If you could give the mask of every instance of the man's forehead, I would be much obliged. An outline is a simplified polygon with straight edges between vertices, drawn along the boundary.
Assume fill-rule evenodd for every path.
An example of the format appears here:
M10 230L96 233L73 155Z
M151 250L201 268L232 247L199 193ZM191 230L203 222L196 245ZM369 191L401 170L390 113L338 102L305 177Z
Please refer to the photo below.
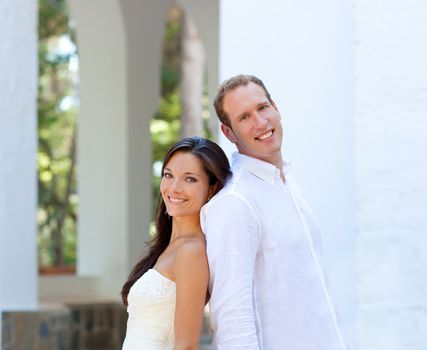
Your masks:
M259 86L253 83L249 83L248 85L243 85L239 86L232 90L227 93L224 98L224 108L227 113L237 114L244 113L248 108L252 108L267 101L268 101L264 90Z

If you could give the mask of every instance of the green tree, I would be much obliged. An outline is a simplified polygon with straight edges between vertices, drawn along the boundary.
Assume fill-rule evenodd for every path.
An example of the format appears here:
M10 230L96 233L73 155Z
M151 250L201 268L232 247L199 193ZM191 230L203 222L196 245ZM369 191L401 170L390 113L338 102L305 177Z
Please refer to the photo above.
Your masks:
M37 156L38 166L38 218L39 266L55 266L74 265L76 258L76 218L77 203L76 180L76 159L75 155L76 143L77 96L75 92L76 80L75 74L70 68L70 64L77 59L74 30L70 24L69 11L65 0L39 0L39 77L38 100L38 152ZM64 43L68 44L68 48L64 49Z
M203 129L203 136L211 138L213 133L209 130L208 121L201 116L208 115L208 98L206 76L199 78L197 82L203 81L203 90L201 94L195 94L182 89L181 81L185 73L188 85L189 75L202 74L199 66L203 64L204 57L200 57L202 48L197 47L196 53L192 47L195 43L189 43L192 32L184 28L188 23L181 8L175 4L171 9L167 20L163 42L163 47L161 79L161 94L159 110L153 117L151 121L151 131L153 155L152 156L153 164L152 191L153 195L152 202L152 218L154 222L156 205L159 193L161 163L168 149L182 136L187 136L186 132L194 132L195 129L189 128L182 130L182 122L193 122L197 115L192 115L190 119L188 115L182 116L181 104L185 99L186 107L184 113L189 114L192 110L200 111L200 123ZM192 72L188 65L189 61L197 61L196 72ZM194 96L197 100L202 95L201 101L194 101ZM196 103L202 108L194 108ZM197 84L192 83L192 89ZM183 44L187 45L184 51ZM201 42L195 45L201 46ZM186 55L185 60L182 55Z
M179 138L181 109L180 105L179 92L181 57L181 23L182 11L178 6L174 6L171 10L166 24L163 42L161 77L161 90L160 105L158 110L151 120L151 124L150 129L152 141L152 159L153 165L152 188L153 197L152 200L152 218L154 218L161 177L159 172L163 158L167 151Z

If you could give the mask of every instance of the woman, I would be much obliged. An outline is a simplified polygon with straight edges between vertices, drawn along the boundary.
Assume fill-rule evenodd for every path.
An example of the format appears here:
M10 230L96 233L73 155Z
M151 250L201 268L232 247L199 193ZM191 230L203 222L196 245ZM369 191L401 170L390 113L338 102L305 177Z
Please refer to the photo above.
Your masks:
M229 162L222 149L215 143L199 137L183 138L175 144L166 155L163 164L159 198L156 216L157 236L151 241L149 253L136 264L121 291L123 302L128 308L127 334L123 346L123 350L161 350L198 349L204 307L209 298L208 291L209 272L206 254L205 239L200 226L199 214L202 206L223 187L230 173Z

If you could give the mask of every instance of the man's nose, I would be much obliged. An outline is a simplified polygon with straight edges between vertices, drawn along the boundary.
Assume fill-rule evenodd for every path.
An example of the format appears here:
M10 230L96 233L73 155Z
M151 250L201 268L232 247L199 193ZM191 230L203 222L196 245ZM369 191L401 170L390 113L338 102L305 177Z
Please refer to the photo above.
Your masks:
M267 118L259 113L255 113L254 117L255 121L255 124L256 128L261 129L265 128L265 127L267 124Z

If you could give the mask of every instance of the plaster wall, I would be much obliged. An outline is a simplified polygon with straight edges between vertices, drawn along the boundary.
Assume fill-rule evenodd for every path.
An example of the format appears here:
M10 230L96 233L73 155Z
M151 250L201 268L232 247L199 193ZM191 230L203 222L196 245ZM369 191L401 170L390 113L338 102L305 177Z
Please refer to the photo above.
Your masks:
M5 310L35 309L37 303L37 268L36 245L36 130L37 58L37 2L34 0L0 1L0 170L0 313Z
M357 335L358 348L363 350L426 349L427 302L427 257L425 250L427 243L427 220L426 211L427 189L427 144L426 140L427 130L427 3L423 1L412 1L382 0L378 1L356 0L354 4L355 41L355 146L357 201L356 213L358 234L357 247L357 259L358 279L357 298L358 302Z
M240 73L254 74L263 80L281 112L284 129L283 156L293 163L293 172L303 193L318 218L323 235L324 261L329 278L331 291L349 339L352 344L355 309L354 296L355 285L354 250L355 235L353 213L354 203L352 141L353 135L352 126L352 30L351 3L347 1L278 1L268 0L261 3L255 0L227 1L220 1L219 77L220 81ZM235 148L221 137L221 145L230 152Z

